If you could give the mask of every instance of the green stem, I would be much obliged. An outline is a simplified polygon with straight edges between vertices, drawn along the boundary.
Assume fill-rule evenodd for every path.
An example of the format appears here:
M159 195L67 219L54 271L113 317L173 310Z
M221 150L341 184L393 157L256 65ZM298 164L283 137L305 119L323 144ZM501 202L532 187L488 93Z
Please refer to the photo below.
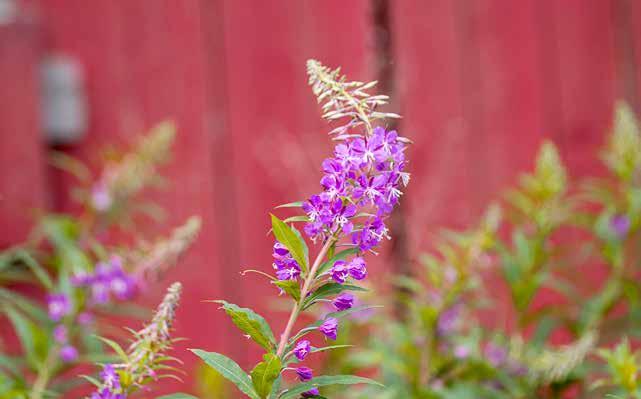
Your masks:
M335 241L335 237L330 237L325 243L318 254L302 287L299 301L294 305L287 324L284 331L281 336L277 351L277 356L282 357L288 341L296 321L301 309L302 304L306 297L314 281L318 270L330 248Z
M30 398L33 399L42 399L44 393L48 385L51 375L53 369L57 358L57 352L54 348L48 351L47 357L39 370L35 381L32 388Z

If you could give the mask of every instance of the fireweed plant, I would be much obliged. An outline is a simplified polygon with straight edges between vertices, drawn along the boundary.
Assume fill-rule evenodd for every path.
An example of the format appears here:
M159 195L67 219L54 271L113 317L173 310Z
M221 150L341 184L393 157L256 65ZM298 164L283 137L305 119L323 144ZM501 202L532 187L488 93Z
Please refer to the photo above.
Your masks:
M308 338L308 334L319 334L329 340L336 340L340 332L341 319L364 308L355 306L352 292L363 291L356 283L367 277L366 255L373 252L380 242L389 237L385 221L399 200L403 188L410 179L406 170L405 150L408 140L373 123L388 118L397 118L399 115L375 111L378 107L387 103L387 95L369 95L366 91L377 83L350 82L336 70L332 70L311 59L307 64L309 83L323 110L325 120L340 123L330 133L337 142L333 156L322 162L323 177L320 182L322 191L303 202L284 205L303 209L303 214L283 221L271 214L272 232L276 240L273 249L274 276L269 276L273 283L294 302L287 324L277 341L266 320L252 310L222 301L217 301L241 331L265 349L263 359L248 374L234 361L220 354L196 349L192 351L235 385L249 398L272 398L321 397L319 387L336 384L378 384L368 379L349 375L315 376L313 370L302 364L311 354L337 348L333 346L315 347ZM331 302L335 310L306 327L297 328L297 320L302 312L309 311L316 303ZM319 249L313 261L309 262L309 250L303 235L289 222L304 222L303 232ZM299 379L299 384L284 389L284 375Z
M180 255L188 249L199 231L201 221L196 217L190 218L167 237L148 242L127 234L127 228L134 223L140 201L136 196L157 180L158 168L168 156L175 132L172 124L162 123L142 138L132 150L119 156L113 156L96 179L92 179L88 168L78 161L59 154L55 155L54 162L80 178L83 187L73 192L80 203L78 212L71 214L42 213L26 242L0 252L0 312L13 331L3 330L0 334L0 398L27 398L36 399L69 394L85 380L76 379L73 370L81 366L109 358L104 345L96 336L113 333L113 316L141 316L146 310L131 303L147 285L159 279L167 268L178 262ZM116 234L127 242L138 242L132 246L115 245L112 236ZM17 337L21 349L15 349L13 336Z
M478 226L463 232L445 231L432 252L423 255L415 276L401 276L396 283L406 293L402 313L379 312L365 325L355 317L349 321L366 346L346 356L329 357L325 369L337 372L375 371L378 379L387 386L385 392L361 386L339 396L348 398L498 398L592 398L596 397L641 398L641 353L632 349L639 345L641 301L638 266L641 256L638 244L641 234L641 134L637 120L628 105L617 104L612 130L601 156L606 168L598 176L572 181L555 146L549 141L544 142L537 156L534 171L523 175L516 187L508 191L504 199L490 208ZM576 277L599 268L606 273L592 286ZM539 299L551 292L561 295L553 305L540 304ZM496 299L507 305L500 313L489 306ZM569 345L557 345L553 334L560 334ZM504 296L498 297L497 285L505 287ZM488 273L493 276L488 290Z
M96 391L87 398L92 399L125 399L135 392L144 388L151 381L167 377L180 379L172 373L179 371L168 363L181 361L166 354L175 340L171 338L171 331L182 288L180 283L173 283L168 289L151 322L139 331L132 331L133 341L126 351L116 342L104 338L100 338L117 352L119 363L104 363L99 375L100 380L85 376L90 382L96 386ZM192 397L184 394L175 394L168 397L179 398L187 398Z

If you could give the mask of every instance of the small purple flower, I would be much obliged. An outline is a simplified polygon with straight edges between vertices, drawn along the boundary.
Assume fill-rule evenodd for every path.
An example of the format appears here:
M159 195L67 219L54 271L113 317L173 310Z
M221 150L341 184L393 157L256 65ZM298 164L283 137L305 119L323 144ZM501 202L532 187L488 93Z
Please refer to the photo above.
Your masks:
M367 251L378 245L383 238L389 238L388 230L380 217L375 217L369 219L365 224L360 232L357 232L352 235L352 242L357 245L358 245L361 251Z
M507 359L507 351L502 347L490 342L486 345L485 349L484 354L489 363L495 367L497 367L504 363Z
M109 302L109 281L103 278L94 280L91 284L90 288L92 299L91 297L91 302L95 304L104 304Z
M338 260L333 264L331 271L331 275L335 282L340 283L340 284L344 283L349 276L350 273L348 263L343 260Z
M615 236L619 239L625 238L629 231L631 223L629 218L623 214L619 214L614 216L610 219L610 229Z
M130 276L126 275L123 270L119 270L114 273L109 281L109 287L112 293L120 300L127 300L132 298L135 294L136 289L137 285L135 280Z
M96 183L93 187L91 191L91 201L92 205L96 210L100 212L104 212L110 209L113 203L113 200L110 193L105 184L101 183Z
M78 287L86 286L90 284L93 278L93 276L87 272L81 271L72 276L70 280L73 286Z
M60 357L62 361L66 363L73 362L78 359L78 352L76 348L74 346L70 345L64 345L60 350Z
M337 337L338 319L330 317L323 321L323 323L319 326L319 330L327 337L335 341Z
M59 325L54 328L53 332L53 336L55 341L60 344L64 344L67 343L68 339L68 333L67 329L65 325Z
M469 348L467 346L463 345L457 345L454 349L454 357L458 359L464 359L468 357L470 352Z
M50 319L57 322L61 320L64 316L68 315L71 311L71 303L67 295L61 293L59 294L53 294L49 295L47 300L48 306L48 311Z
M343 311L352 308L354 301L354 297L352 294L348 293L343 293L334 299L333 304L334 307L339 311Z
M274 245L272 255L274 259L273 267L276 271L277 278L280 280L295 280L300 274L301 270L299 265L293 258L289 251L283 244L277 241Z
M92 324L94 320L94 316L91 313L87 312L81 312L78 316L77 320L80 325L86 326Z
M455 331L458 325L460 320L461 306L460 304L456 304L443 311L440 315L438 319L437 326L437 333L441 336L445 336Z
M301 393L302 397L306 398L310 398L315 396L319 396L320 394L318 388L313 388L308 391Z
M302 381L308 381L312 379L313 377L313 370L310 368L303 366L296 369L296 372L301 382Z
M120 378L113 365L111 364L105 364L103 367L103 371L101 371L100 376L102 380L104 386L113 389L111 390L116 390L120 389Z
M349 263L349 273L354 279L359 280L363 280L367 274L366 263L363 257L356 257Z
M293 351L295 356L299 361L303 361L310 352L311 350L311 346L310 341L306 340L300 340L296 345Z

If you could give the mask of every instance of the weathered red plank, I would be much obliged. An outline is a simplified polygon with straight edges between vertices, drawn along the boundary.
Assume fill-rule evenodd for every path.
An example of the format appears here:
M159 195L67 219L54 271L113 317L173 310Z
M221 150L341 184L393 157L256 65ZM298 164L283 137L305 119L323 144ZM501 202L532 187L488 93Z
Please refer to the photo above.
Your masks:
M450 1L412 1L392 2L394 38L394 49L397 65L397 85L403 119L400 124L403 132L414 141L409 155L413 177L405 197L408 220L412 220L412 253L427 247L432 238L428 233L444 226L461 227L471 220L470 200L472 196L469 169L469 125L463 113L461 71L462 66L461 46L454 3Z
M0 172L0 218L3 226L0 230L0 248L17 243L25 239L30 230L36 211L46 206L44 137L40 129L38 71L40 55L39 31L36 26L15 19L0 27L0 84L3 89L0 98Z
M614 80L615 76L611 6L607 1L594 1L570 0L561 2L555 1L545 1L538 3L547 18L553 21L557 32L555 47L549 46L548 51L557 51L560 91L560 107L562 111L562 136L561 151L571 171L576 175L581 175L599 170L599 163L595 157L604 140L605 135L610 125L616 85Z

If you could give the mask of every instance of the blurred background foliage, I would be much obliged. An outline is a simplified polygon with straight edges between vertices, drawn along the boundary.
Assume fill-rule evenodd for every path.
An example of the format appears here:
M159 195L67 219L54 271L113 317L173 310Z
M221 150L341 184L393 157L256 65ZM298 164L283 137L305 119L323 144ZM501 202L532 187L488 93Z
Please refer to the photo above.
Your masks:
M78 205L74 213L40 213L27 240L0 252L0 318L3 326L0 336L0 397L9 399L81 396L78 387L88 383L77 374L93 372L87 365L114 361L117 357L108 351L118 345L105 336L127 344L129 334L121 325L134 325L131 320L147 319L150 313L145 307L137 304L137 295L151 284L157 283L164 273L192 243L200 228L200 218L192 217L165 237L155 237L148 242L139 234L138 223L148 223L150 216L157 221L162 214L155 204L141 199L142 190L156 185L159 180L159 168L169 156L175 133L173 124L166 122L156 126L132 148L124 152L112 152L97 177L92 177L88 167L67 155L54 154L53 163L78 178L80 185L72 194Z
M433 250L420 255L420 266L413 275L394 275L396 295L369 297L372 303L386 303L385 310L364 318L352 318L348 335L366 344L367 348L336 352L324 361L330 372L368 372L386 385L386 389L352 389L346 394L337 392L329 397L364 398L537 398L592 397L640 398L638 340L641 335L641 289L639 285L641 202L641 138L636 118L628 106L620 102L616 109L611 132L601 155L606 171L601 175L574 180L568 173L554 144L548 140L541 145L532 172L521 176L519 183L490 205L480 223L464 231L443 231ZM599 272L598 287L586 287L585 276Z

